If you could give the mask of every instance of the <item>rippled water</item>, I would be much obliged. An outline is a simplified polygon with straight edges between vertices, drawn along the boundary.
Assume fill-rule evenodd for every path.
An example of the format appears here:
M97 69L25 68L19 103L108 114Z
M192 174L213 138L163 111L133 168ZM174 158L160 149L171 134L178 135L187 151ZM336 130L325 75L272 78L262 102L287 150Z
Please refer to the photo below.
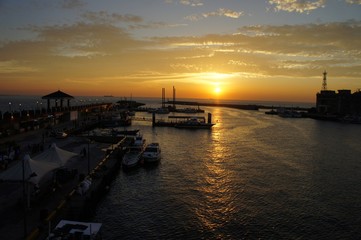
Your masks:
M189 130L170 128L152 128L148 122L134 122L132 128L139 128L148 142L160 142L163 156L160 166L150 169L141 168L131 173L120 172L110 191L98 207L94 221L103 222L103 238L108 239L358 239L361 235L361 147L361 125L350 125L306 119L288 119L267 115L260 111L246 111L223 108L206 108L207 112L212 112L213 118L217 123L212 130ZM137 113L137 116L151 117L146 113Z

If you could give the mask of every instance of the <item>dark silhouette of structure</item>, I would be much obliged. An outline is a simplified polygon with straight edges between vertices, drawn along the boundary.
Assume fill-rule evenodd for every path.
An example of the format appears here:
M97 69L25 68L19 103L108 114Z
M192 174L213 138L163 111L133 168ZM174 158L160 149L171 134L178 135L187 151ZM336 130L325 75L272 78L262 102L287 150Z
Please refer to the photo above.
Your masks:
M55 109L57 109L59 107L60 107L61 111L64 108L63 103L64 100L68 101L67 102L67 108L70 108L70 100L74 98L74 97L59 90L58 91L51 93L42 97L42 99L46 99L47 101L47 109L49 110L51 109L50 104L50 100L54 100L55 102ZM59 106L58 105L58 101L60 101L60 106Z
M323 78L322 89L319 93L316 94L316 109L318 113L323 114L344 115L342 116L349 115L361 115L361 93L360 89L353 93L349 90L338 90L337 92L333 90L327 90L327 74L326 70L323 74Z

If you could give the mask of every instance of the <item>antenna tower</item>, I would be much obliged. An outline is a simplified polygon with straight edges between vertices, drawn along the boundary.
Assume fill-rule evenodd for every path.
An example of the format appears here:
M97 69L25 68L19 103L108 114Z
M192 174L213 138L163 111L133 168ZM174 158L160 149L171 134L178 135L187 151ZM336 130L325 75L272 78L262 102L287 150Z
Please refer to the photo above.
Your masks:
M327 73L325 70L323 73L323 77L322 90L326 91L327 89Z
M162 108L165 108L165 88L162 88Z
M176 90L174 86L173 87L173 108L175 109L176 93Z

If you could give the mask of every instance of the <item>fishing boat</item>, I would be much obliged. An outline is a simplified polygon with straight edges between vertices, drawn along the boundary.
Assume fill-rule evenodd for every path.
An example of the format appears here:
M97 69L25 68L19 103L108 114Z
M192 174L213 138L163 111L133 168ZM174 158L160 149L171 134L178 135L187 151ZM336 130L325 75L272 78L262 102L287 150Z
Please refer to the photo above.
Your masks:
M142 160L143 160L145 164L150 163L157 163L160 161L161 157L161 151L159 143L152 143L148 144L142 154Z

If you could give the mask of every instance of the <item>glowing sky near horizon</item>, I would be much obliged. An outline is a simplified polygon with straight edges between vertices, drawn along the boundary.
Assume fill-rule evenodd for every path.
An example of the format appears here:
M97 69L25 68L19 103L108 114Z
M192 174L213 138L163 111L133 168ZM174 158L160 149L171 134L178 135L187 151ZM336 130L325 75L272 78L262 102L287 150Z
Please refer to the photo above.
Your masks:
M0 94L44 95L59 89L72 95L100 96L105 95L143 97L160 97L162 88L167 88L167 96L171 96L172 86L176 86L178 98L214 98L247 100L314 101L316 92L321 89L324 69L328 72L328 89L350 89L354 91L361 88L361 0L270 0L266 1L240 0L207 1L203 0L135 0L131 1L111 0L98 1L72 0L0 0Z

